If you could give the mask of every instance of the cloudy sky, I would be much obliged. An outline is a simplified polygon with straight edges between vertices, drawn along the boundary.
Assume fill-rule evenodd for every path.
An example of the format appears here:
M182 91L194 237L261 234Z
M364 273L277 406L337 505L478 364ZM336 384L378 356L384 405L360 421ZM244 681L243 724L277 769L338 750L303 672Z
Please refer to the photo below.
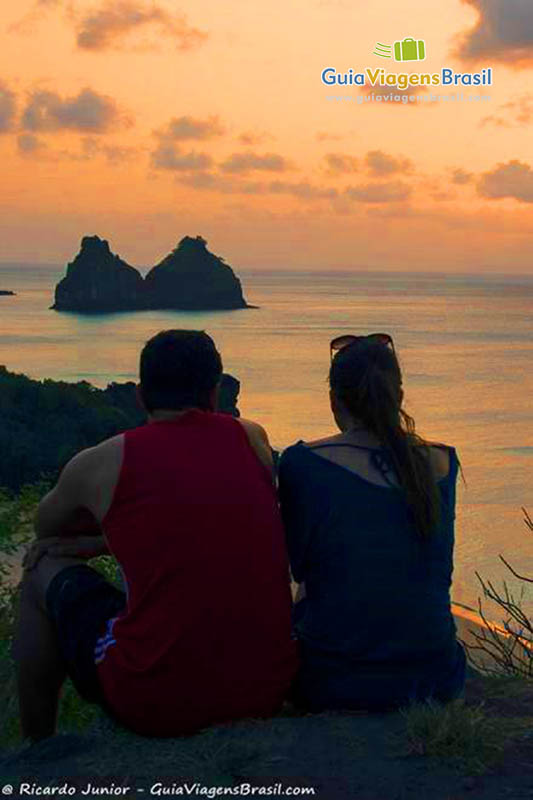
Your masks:
M0 194L0 261L63 262L74 255L82 235L95 233L109 239L112 249L135 266L152 266L185 235L203 234L212 250L238 269L344 269L533 272L533 2L526 0L376 0L368 5L347 0L152 0L21 0L0 7L0 149L3 167ZM492 66L494 86L461 88L465 102L359 103L375 89L324 86L319 78L324 67L360 72L367 67L401 71L406 66L372 55L376 42L389 44L409 36L426 39L427 60L406 69L437 72L444 66L466 73ZM466 100L482 92L491 99L482 101ZM438 87L434 93L451 94L455 89Z

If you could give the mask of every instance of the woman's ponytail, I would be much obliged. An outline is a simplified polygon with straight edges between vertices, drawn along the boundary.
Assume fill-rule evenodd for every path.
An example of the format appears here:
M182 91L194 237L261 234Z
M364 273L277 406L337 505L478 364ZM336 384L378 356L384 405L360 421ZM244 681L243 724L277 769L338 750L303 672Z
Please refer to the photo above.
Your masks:
M382 343L351 344L336 355L330 370L330 384L333 391L353 417L359 419L381 442L400 485L404 489L407 503L412 514L415 527L422 537L427 537L437 528L440 518L440 496L430 460L429 446L416 434L414 421L402 408L402 382L400 368L394 351Z

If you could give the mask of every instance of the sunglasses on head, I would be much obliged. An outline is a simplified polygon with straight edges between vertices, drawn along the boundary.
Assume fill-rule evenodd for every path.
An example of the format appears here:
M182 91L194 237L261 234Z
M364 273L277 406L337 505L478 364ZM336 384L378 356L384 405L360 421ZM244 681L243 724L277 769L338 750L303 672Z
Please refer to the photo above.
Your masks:
M359 342L374 343L379 343L391 347L394 353L394 345L391 335L384 333L375 333L367 335L342 335L333 339L330 343L330 352L331 360L333 359L334 353L338 352L351 345Z

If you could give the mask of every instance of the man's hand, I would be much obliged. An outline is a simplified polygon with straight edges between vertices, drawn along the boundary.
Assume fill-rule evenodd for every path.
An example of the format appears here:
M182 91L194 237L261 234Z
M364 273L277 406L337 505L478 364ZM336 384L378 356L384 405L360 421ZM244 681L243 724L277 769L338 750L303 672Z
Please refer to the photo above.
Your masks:
M109 549L103 536L80 536L70 537L62 536L60 537L48 537L44 539L38 539L30 545L23 559L22 566L27 571L33 569L45 554L57 557L66 557L88 559L103 555L109 555Z

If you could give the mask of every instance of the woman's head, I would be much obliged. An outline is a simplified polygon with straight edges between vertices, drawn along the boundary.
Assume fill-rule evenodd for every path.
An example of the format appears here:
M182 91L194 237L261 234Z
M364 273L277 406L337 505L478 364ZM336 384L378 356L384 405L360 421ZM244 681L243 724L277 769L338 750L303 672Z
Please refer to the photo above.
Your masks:
M360 423L376 436L386 451L399 482L405 491L406 499L411 511L414 523L421 536L428 536L438 524L440 513L440 496L430 461L428 445L416 434L414 421L402 408L403 394L401 369L390 336L383 334L376 334L368 336L345 337L332 341L332 352L336 344L341 346L331 363L329 377L331 406L340 430L346 431Z
M329 374L330 394L333 413L340 428L344 430L350 427L352 421L359 421L369 430L378 435L385 425L390 428L401 428L401 408L403 397L401 370L392 343L392 339L380 336L357 337L338 351L332 361Z

